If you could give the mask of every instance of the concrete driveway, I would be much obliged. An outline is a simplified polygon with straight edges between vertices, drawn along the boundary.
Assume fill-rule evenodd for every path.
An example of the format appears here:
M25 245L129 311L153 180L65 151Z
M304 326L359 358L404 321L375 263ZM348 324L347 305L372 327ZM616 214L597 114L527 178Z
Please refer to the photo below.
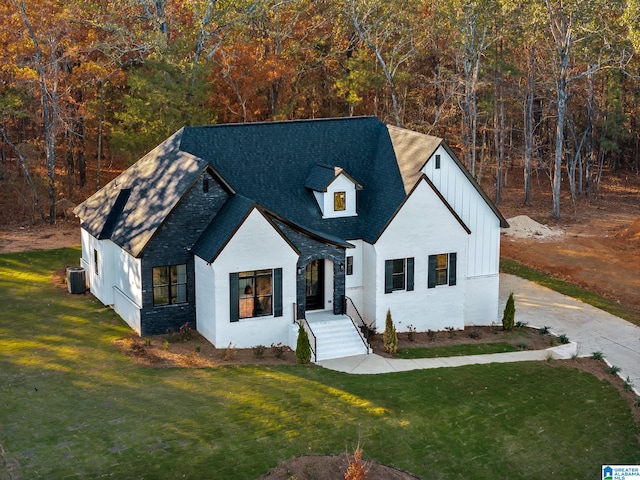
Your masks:
M640 327L586 304L516 276L500 274L500 311L502 312L510 292L514 293L516 312L516 321L526 322L531 326L543 327L548 326L553 333L567 335L569 339L578 343L578 356L588 356L597 351L602 352L609 363L621 368L620 374L624 380L628 377L633 383L637 394L640 390Z
M503 312L509 293L514 292L516 312L516 321L525 322L530 326L541 327L547 326L555 334L566 334L572 342L568 345L562 345L553 349L555 358L569 358L573 355L588 356L597 351L602 352L609 363L621 368L620 374L623 379L630 378L636 392L640 396L640 327L586 304L516 276L500 274L500 301L499 312ZM549 356L549 351L524 351L518 352L475 356L409 360L384 358L375 354L355 356L321 361L319 365L331 369L354 374L376 374L428 368L439 368L481 363L545 360Z

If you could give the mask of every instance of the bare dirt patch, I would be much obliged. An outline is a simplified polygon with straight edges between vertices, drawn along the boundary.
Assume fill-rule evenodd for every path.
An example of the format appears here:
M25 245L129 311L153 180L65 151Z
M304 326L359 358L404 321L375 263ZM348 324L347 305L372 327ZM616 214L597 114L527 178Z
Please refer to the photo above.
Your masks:
M506 218L525 215L551 229L564 231L563 235L556 236L534 235L529 237L502 235L500 256L512 259L531 267L596 292L621 304L640 314L640 220L640 176L630 174L617 176L609 173L598 198L579 198L574 205L569 198L563 198L560 222L550 218L551 202L549 182L541 180L536 186L531 205L523 205L520 176L510 175L511 185L504 190L503 201L499 208Z
M352 455L346 454L336 456L318 456L312 455L293 458L280 464L258 480L288 480L292 479L303 480L309 479L320 480L329 480L344 479L344 475L353 459ZM367 480L415 480L420 478L409 473L376 463L365 459L363 463Z
M139 364L157 368L182 367L192 367L201 368L228 365L288 365L296 364L295 352L286 346L263 346L263 352L259 353L260 348L236 348L231 345L218 349L195 331L188 331L189 340L181 341L178 333L141 338L135 334L119 339L116 343L122 351ZM540 334L537 329L525 327L508 332L497 326L491 327L470 327L464 330L449 332L415 332L411 341L407 333L398 333L398 348L435 347L480 343L490 343L503 342L528 350L539 350L549 348L560 343L555 336ZM370 340L374 353L388 358L394 356L384 352L382 334L374 334Z
M0 253L6 253L39 250L47 250L80 245L80 229L79 222L71 220L58 220L54 225L46 224L15 226L8 226L0 227Z

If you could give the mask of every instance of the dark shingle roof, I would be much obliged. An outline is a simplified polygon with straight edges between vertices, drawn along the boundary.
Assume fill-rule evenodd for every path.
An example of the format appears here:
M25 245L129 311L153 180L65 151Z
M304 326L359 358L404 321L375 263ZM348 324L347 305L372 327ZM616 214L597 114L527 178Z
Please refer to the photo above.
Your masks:
M362 189L362 186L350 175L341 167L337 166L323 165L314 165L305 183L305 187L320 192L326 192L329 186L335 179L339 175L345 175L358 189Z
M210 165L233 195L212 221L194 246L194 252L205 259L215 257L254 206L258 206L264 215L285 221L299 230L333 243L348 246L346 240L359 238L373 244L421 177L420 169L442 143L441 139L387 126L373 117L328 119L184 127L79 206L74 211L83 221L82 225L93 237L108 238L135 256L139 256L146 245L199 175ZM312 190L323 191L339 172L343 172L357 184L357 216L323 219ZM480 191L502 222L503 218L484 193ZM130 189L129 195L120 192Z
M192 252L208 262L212 262L232 237L237 230L256 205L254 201L241 195L233 195L227 201L209 224L198 240L192 248Z
M328 185L336 178L335 167L327 165L314 165L305 182L305 187L319 192L323 192L327 190Z
M372 243L405 197L404 183L395 156L386 125L372 117L300 121L185 127L180 148L208 161L236 192L254 200L268 210L305 228L345 239L362 238ZM357 193L358 217L323 219L312 192L306 186L310 173L319 165L339 165L364 188Z
M136 257L140 255L145 246L200 173L206 168L207 164L189 153L179 150L182 129L162 143L84 202L74 209L74 213L81 218L83 228L97 238L108 238ZM120 192L130 189L128 197Z

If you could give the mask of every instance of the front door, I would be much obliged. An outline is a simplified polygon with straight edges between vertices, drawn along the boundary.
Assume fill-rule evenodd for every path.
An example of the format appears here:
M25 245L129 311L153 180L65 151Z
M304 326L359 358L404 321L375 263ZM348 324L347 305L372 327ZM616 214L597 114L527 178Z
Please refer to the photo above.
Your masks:
M324 308L324 260L322 259L311 261L306 267L306 286L305 290L306 294L306 310L316 310Z

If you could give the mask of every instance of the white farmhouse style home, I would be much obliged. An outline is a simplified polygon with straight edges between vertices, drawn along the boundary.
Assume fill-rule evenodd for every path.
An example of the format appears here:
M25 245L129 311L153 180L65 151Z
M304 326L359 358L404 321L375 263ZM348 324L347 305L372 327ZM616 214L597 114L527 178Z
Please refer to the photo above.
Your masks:
M315 360L369 352L363 326L382 328L389 309L399 332L412 327L420 331L493 324L498 318L498 281L500 228L507 222L442 139L383 124L375 118L365 117L262 123L184 127L75 209L81 221L83 265L92 294L111 307L140 335L162 334L188 323L217 347L247 347L283 343L294 347L299 320L309 332Z

